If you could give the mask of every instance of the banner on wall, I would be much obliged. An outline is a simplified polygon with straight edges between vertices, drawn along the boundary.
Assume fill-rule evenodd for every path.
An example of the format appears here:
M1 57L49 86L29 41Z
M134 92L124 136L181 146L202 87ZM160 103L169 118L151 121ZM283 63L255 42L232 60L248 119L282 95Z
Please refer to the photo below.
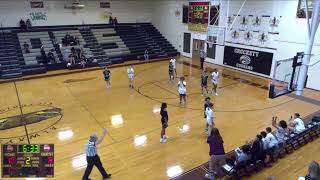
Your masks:
M47 20L47 16L45 12L31 12L30 15L32 21L40 21L41 20L46 21Z
M254 50L235 47L227 46L225 46L224 53L224 58L223 63L226 65L258 73L264 74L269 76L271 71L272 61L273 57L273 53Z

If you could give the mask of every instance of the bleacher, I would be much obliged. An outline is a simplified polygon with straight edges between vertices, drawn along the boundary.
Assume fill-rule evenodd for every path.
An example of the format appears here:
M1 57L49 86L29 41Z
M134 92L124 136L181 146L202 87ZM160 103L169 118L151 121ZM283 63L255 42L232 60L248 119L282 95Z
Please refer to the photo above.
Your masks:
M77 48L82 48L86 57L92 61L86 66L102 66L114 64L132 60L144 60L144 52L148 48L149 59L172 57L179 54L175 48L171 45L151 23L124 23L119 24L115 27L111 25L105 24L78 25L62 26L49 26L33 27L29 32L23 32L18 28L6 28L0 29L0 62L1 78L11 78L40 73L45 73L50 70L66 69L69 55L72 47ZM72 46L58 46L53 43L62 44L62 39L67 33L78 39L79 44ZM41 60L41 54L40 49L42 45L46 54L52 50L55 58L55 62L49 62L45 65ZM30 54L24 51L24 43L29 45ZM81 68L77 62L72 68Z

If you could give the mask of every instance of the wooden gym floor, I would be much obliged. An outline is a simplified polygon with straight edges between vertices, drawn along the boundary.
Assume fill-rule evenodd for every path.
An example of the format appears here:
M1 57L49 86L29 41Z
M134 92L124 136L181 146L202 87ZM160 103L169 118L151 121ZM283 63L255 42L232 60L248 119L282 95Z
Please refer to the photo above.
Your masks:
M112 87L106 90L101 70L15 82L24 114L54 107L63 109L61 115L40 122L6 130L0 130L0 143L27 143L26 132L30 139L30 143L55 143L55 180L66 180L81 179L85 166L84 148L90 134L96 131L100 134L103 127L107 128L108 134L102 144L97 148L104 166L112 175L112 179L119 180L164 180L180 171L184 172L198 166L208 160L208 148L204 131L203 106L204 97L200 96L200 70L184 63L177 64L178 75L184 74L186 78L188 95L186 108L179 107L177 88L177 80L173 83L168 83L168 61L143 64L133 66L136 72L135 89L129 89L126 71L126 67L111 68L111 79ZM232 150L252 138L260 131L271 125L271 116L276 115L282 119L286 119L292 114L299 111L303 117L319 110L318 105L288 96L284 96L271 100L267 98L266 86L270 80L242 73L226 68L218 67L220 72L224 74L220 79L219 90L219 96L211 96L215 106L216 125L219 129L224 139L226 151ZM278 179L295 179L299 176L305 175L307 166L311 157L320 161L319 140L302 148L307 153L309 158L304 159L304 153L295 153L288 159L250 179L260 180L272 175ZM12 116L19 115L18 100L14 83L0 84L0 119ZM161 126L159 112L161 102L168 102L169 126L167 130L168 142L164 144L159 144L159 139ZM311 90L305 90L304 97L320 101L320 92ZM94 168L91 175L91 179L101 179L99 172ZM180 58L179 62L191 62L186 58ZM294 169L294 174L287 173Z

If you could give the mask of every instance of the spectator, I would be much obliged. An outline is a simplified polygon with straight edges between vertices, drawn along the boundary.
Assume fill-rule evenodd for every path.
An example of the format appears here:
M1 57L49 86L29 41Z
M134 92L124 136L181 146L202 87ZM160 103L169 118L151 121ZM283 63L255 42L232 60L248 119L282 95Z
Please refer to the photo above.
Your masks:
M113 22L114 26L118 25L118 21L116 17L114 17Z
M70 54L70 50L67 48L65 49L64 49L63 53L63 57L64 61L67 61L69 58Z
M51 49L47 56L48 56L48 62L55 63L56 63L55 57L54 56L54 52L53 54L54 50L55 49Z
M26 29L26 24L24 20L22 18L19 23L20 25L20 29L23 31L27 30Z
M289 122L291 127L293 127L293 132L296 134L300 133L305 130L305 126L303 121L300 117L300 114L299 113L295 113L294 116L294 120L291 115L291 118L290 116Z
M47 64L48 62L48 60L43 44L40 49L41 55L41 57L43 64Z
M32 25L30 19L27 19L26 24L26 29L29 30L31 29Z
M235 164L236 165L238 166L239 165L247 162L250 158L250 146L248 145L244 145L241 149L241 150L238 148L235 150L237 154L237 156Z
M144 58L147 62L149 59L148 49L145 49L144 56Z
M308 173L305 177L305 180L320 180L320 168L318 163L314 161L311 161L310 165L309 163Z
M113 25L113 20L112 16L109 16L109 24L112 25Z
M26 53L30 53L29 44L28 45L25 41L23 46L24 48L24 52Z
M225 153L223 143L224 143L222 138L217 128L212 128L210 135L207 139L207 144L208 142L210 150L209 155L210 155L209 166L209 173L208 173L204 176L208 179L215 179L215 175L222 178L223 174L221 167L224 163L225 165L225 156L224 158Z
M76 58L74 54L72 52L69 57L69 61L71 64L75 64L76 62Z

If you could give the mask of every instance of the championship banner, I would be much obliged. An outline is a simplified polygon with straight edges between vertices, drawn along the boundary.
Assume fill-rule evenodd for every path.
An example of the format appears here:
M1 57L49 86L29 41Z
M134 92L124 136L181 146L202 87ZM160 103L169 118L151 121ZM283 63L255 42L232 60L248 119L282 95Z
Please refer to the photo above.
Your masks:
M189 6L188 23L188 29L191 31L203 31L203 32L207 31L209 15L210 2L189 2Z
M224 58L223 63L230 66L258 73L264 74L269 76L271 71L272 61L273 57L273 53L266 52L254 50L235 47L227 46L225 46L224 53Z

